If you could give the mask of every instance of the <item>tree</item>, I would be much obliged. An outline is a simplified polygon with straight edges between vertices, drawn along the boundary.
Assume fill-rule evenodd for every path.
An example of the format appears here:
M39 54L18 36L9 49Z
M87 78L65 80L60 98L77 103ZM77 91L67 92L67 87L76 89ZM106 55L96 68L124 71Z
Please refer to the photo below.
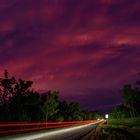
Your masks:
M129 118L130 117L130 113L128 108L125 106L123 105L119 105L117 106L110 112L109 117L110 118L120 119L123 118Z
M44 119L42 120L47 121L52 119L50 118L58 112L58 104L59 106L58 95L59 93L57 91L51 92L53 91L49 91L45 93L44 93L41 95L42 109L43 114L44 118L43 116Z
M59 106L59 110L57 114L55 115L60 116L62 117L63 115L63 120L66 121L77 121L75 120L79 121L77 120L83 120L82 114L79 103L75 102L68 103L64 101L60 101Z
M95 120L99 119L103 119L103 117L101 113L97 111L93 111L92 114L93 112L93 118L91 119L97 119Z
M36 120L35 117L36 116L34 112L37 110L39 103L39 95L38 93L33 91L31 88L33 82L31 81L27 81L20 79L17 80L14 76L10 77L9 76L7 71L5 71L4 76L4 78L0 78L0 112L1 112L0 116L0 120L3 121L29 121Z
M41 107L40 103L41 103L40 99L40 95L36 92L33 91L29 92L27 93L29 94L18 94L14 96L10 100L9 106L11 118L12 121L31 121L29 122L37 121L41 121L42 114Z
M71 120L79 121L83 120L83 118L81 114L81 111L80 106L78 102L71 102L70 104L69 102L68 109L68 113L71 118L68 120L72 121Z
M16 79L13 75L11 78L6 70L4 73L4 77L0 78L0 121L7 122L13 122L11 121L18 122L25 122L46 121L76 121L81 120L92 119L98 116L98 113L88 111L82 112L84 111L81 111L79 103L75 102L72 102L68 103L64 101L59 101L58 98L58 94L60 94L56 91L49 91L42 94L40 94L32 89L31 88L33 83L32 81L28 81L21 79Z
M84 120L96 120L94 119L98 120L96 119L102 119L104 117L101 115L102 114L97 111L90 111L84 110L83 112L82 110L82 115Z
M138 89L133 87L130 85L125 85L123 88L122 93L124 107L125 105L129 110L131 118L132 117L137 117L138 116L137 107L139 106L140 107L139 105L140 101L139 102L140 98L139 90Z
M4 78L0 78L0 105L7 105L9 101L10 97L11 98L15 88L16 81L14 77L10 77L10 79L7 71L6 69L4 73Z
M136 117L140 117L140 80L136 81L135 85L126 85L122 88L121 93L122 91L122 97L123 99L122 104L121 104L113 109L111 113L110 112L110 117L113 118L126 118L130 117L132 118Z

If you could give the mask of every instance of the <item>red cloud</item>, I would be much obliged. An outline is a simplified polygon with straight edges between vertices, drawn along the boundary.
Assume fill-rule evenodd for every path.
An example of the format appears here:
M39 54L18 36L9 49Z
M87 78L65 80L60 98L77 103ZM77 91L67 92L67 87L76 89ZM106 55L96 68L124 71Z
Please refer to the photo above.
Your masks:
M0 6L1 15L0 32L0 57L1 55L0 64L1 62L0 71L2 73L4 69L8 69L10 73L26 79L33 80L35 89L57 89L63 92L63 96L67 90L72 89L71 94L75 95L77 89L92 88L90 87L99 88L111 88L109 89L119 88L120 85L130 81L131 83L132 77L140 70L139 63L140 59L139 55L140 51L139 44L140 46L139 35L140 30L139 25L139 16L140 11L138 6L139 2L138 0L129 2L120 0L116 1L92 0L77 0L79 1L72 0L68 1L64 0L59 1L51 0L34 0L34 2L27 0L10 2L12 1L2 0L4 6Z

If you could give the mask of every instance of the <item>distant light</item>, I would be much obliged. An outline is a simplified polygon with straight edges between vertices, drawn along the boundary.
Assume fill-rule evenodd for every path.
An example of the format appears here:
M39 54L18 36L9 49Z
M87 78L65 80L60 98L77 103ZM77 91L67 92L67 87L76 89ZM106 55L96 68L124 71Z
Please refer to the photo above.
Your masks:
M109 117L108 113L107 115L106 113L105 118L108 119Z
M96 120L101 120L99 118Z

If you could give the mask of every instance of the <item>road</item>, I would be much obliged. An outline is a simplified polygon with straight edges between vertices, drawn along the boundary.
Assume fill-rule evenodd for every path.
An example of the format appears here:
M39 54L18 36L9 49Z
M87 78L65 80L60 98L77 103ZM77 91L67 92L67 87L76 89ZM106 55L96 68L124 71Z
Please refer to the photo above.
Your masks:
M84 124L77 126L73 126L66 128L62 128L51 130L47 132L41 131L43 132L38 132L30 134L24 134L24 135L22 134L14 136L9 137L9 136L1 138L0 139L1 140L76 140L87 134L87 133L96 128L96 125L100 123L101 122L103 121L96 121L98 122L87 123L89 124Z

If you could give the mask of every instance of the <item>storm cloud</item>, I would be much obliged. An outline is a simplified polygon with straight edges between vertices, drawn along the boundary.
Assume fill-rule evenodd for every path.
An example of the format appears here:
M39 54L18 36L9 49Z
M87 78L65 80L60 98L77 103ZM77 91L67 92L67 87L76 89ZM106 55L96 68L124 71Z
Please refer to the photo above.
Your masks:
M48 89L59 90L61 98L69 100L76 98L80 101L83 106L90 108L94 107L95 109L105 105L110 108L111 104L113 105L113 101L106 105L106 100L113 100L117 104L120 100L120 94L116 92L123 84L134 82L140 69L140 39L139 41L140 33L140 7L139 9L140 1L138 0L61 0L23 0L25 1L17 0L1 0L0 3L0 70L1 76L5 68L13 75L26 79L35 81L33 87L37 90L46 90ZM94 101L90 99L91 95L98 98ZM77 98L79 96L83 97L86 96L85 100ZM92 93L87 89L96 89ZM115 95L112 96L113 90L115 90ZM101 91L103 96L100 97ZM105 91L99 89L104 89Z

